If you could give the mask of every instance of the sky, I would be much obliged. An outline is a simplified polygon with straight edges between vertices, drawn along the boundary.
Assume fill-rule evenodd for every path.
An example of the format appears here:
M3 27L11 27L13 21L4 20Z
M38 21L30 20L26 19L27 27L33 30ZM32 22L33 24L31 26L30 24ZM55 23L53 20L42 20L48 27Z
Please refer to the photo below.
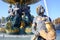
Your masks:
M48 11L49 17L53 20L59 17L60 17L60 14L59 16L60 12L60 7L59 3L60 5L60 0L46 0L47 4ZM9 15L8 12L8 5L10 5L6 3L1 0L0 1L0 19L3 15L3 17L7 17ZM30 11L31 15L36 16L37 16L36 12L36 8L38 5L42 5L46 10L43 0L42 0L37 3L30 5L29 4L30 8L31 12ZM46 16L46 11L45 14Z

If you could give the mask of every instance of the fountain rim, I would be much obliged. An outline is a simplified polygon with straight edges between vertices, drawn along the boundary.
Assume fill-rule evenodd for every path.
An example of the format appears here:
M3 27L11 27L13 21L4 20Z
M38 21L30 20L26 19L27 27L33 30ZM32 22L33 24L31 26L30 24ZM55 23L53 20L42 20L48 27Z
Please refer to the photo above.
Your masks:
M30 2L25 3L28 5L34 4L42 0L38 0L34 1L34 0ZM13 4L13 5L17 2L12 3L14 2L9 2L6 0L1 0L4 2L9 4Z

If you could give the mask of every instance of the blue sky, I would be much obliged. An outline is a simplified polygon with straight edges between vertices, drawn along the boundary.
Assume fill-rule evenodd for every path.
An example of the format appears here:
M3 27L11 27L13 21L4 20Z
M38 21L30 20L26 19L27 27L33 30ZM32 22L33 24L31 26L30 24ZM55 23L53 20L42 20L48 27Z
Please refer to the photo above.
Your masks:
M52 20L57 18L60 17L59 13L60 15L60 7L59 3L60 5L60 0L45 0L47 1L47 6L48 8L49 18L50 16ZM3 2L0 0L0 19L2 16L7 17L9 15L8 12L8 4L4 2ZM36 7L39 5L43 5L44 7L45 8L43 0L41 0L41 1L32 5L30 5L31 9L30 8L31 12L31 15L37 16L36 11ZM46 12L45 13L46 15Z

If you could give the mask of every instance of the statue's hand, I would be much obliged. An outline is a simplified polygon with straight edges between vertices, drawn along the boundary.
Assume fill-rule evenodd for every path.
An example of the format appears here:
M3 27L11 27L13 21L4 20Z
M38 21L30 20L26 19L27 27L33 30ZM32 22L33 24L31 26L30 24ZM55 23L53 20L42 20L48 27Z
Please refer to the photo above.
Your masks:
M19 8L14 8L14 11L19 10Z
M40 34L37 30L35 34L36 37L40 36Z

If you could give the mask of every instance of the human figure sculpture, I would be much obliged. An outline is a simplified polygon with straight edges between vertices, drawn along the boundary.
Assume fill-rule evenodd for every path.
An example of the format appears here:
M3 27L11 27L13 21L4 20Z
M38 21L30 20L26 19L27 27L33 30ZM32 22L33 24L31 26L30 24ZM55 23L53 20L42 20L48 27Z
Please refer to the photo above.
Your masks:
M10 4L10 8L8 12L10 13L8 14L12 14L7 18L10 18L12 23L12 29L14 29L18 28L19 29L21 25L21 21L24 21L26 25L25 24L25 28L30 25L28 24L32 22L32 21L30 13L30 7L24 4L22 5L18 3L20 2L16 2L15 7L14 5L14 9L13 10L11 5ZM23 13L23 11L25 15L25 19L22 18ZM12 15L13 13L14 15L15 16ZM26 17L27 17L27 18L26 19Z
M45 10L41 4L40 6L38 6L36 10L38 15L38 16L34 18L32 26L32 31L35 35L33 39L33 40L37 40L36 39L38 36L38 40L51 40L55 40L56 34L54 28L53 28L51 20L48 16L44 15ZM40 39L39 38L40 36Z

